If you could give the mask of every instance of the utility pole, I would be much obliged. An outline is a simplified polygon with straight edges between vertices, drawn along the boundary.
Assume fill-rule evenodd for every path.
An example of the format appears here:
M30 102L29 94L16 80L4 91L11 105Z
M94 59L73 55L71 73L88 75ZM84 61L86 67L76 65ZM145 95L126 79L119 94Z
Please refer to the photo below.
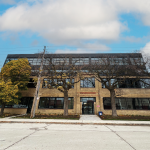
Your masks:
M31 111L31 115L30 118L34 118L35 116L35 112L38 98L39 91L41 78L41 75L43 68L44 55L45 55L46 46L44 46L44 50L43 54L40 68L39 73L37 84L35 93L33 102Z

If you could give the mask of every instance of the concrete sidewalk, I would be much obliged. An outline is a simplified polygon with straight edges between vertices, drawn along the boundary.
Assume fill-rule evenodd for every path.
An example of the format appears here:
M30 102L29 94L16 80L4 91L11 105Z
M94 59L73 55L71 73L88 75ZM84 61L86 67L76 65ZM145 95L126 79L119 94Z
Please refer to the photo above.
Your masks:
M81 116L80 120L75 120L59 119L17 119L9 117L7 118L0 118L0 123L39 123L56 124L73 124L90 125L119 125L136 126L150 126L150 121L122 121L106 120L102 120L97 116L97 118L92 120L90 115L88 120L87 114L86 116L81 115ZM92 116L95 117L96 117L96 116ZM85 118L87 119L84 119Z

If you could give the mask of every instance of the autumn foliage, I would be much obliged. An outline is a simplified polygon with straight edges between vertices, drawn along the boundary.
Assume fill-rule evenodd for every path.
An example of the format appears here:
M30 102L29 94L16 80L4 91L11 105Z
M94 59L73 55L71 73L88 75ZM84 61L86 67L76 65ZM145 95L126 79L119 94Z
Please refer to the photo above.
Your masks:
M5 79L3 80L11 79L11 81L13 85L17 85L20 90L28 89L27 88L26 84L27 85L28 84L31 71L31 67L29 65L28 59L24 58L20 58L22 59L14 60L13 60L9 62L2 68L1 72L2 76Z
M10 79L6 81L5 82L2 78L0 81L0 105L2 106L1 109L1 115L3 115L4 108L7 103L7 105L9 104L18 103L18 97L17 93L19 90L18 91L18 87L17 85L13 85Z
M29 65L28 59L22 58L23 59L13 60L12 60L5 65L1 70L0 77L0 104L2 108L1 109L1 116L3 113L5 105L16 103L20 102L19 101L19 96L21 95L19 91L19 90L23 90L27 89L27 84L28 84L31 71L31 67Z

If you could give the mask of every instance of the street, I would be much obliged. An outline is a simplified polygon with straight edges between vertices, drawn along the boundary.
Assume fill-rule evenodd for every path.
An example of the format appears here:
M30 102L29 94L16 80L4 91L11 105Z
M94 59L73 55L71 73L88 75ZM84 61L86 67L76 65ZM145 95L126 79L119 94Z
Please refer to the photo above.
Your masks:
M0 123L0 150L102 150L100 149L107 150L150 150L150 127L146 126L122 126L100 125L70 125L60 124L28 123Z

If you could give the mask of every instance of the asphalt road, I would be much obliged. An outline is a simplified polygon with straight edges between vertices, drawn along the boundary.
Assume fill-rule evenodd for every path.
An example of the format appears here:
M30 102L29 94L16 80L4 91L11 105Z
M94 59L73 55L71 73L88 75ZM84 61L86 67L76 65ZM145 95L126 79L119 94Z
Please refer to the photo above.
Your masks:
M20 123L0 123L0 150L150 150L150 127L146 126L121 126L99 125L68 125L54 124Z

